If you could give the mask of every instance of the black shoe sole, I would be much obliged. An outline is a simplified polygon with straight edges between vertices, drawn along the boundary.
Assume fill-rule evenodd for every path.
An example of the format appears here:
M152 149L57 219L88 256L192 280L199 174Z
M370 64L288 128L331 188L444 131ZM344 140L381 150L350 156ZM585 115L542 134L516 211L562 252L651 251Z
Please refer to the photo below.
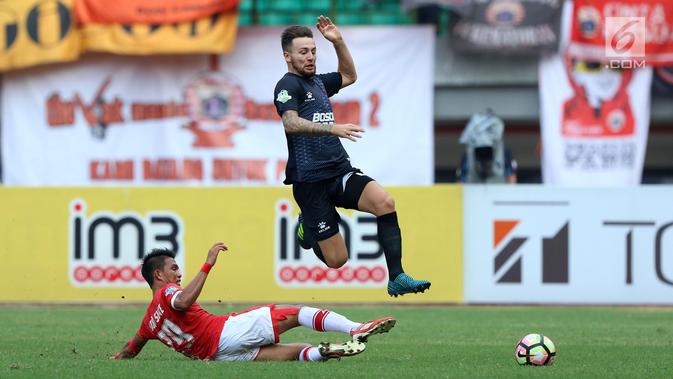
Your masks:
M416 294L419 293L423 293L430 288L431 284L432 283L428 283L417 288L413 291L412 291L405 293L406 294L412 293ZM404 294L389 294L389 296L394 297L403 296Z

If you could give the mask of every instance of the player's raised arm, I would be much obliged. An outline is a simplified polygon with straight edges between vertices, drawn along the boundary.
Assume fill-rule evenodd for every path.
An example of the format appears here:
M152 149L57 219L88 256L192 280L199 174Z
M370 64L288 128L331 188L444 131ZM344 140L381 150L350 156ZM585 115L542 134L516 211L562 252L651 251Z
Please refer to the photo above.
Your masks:
M172 306L177 310L183 311L189 308L197 299L205 283L205 281L210 270L215 264L220 251L227 251L228 249L224 243L218 242L213 245L209 250L206 261L199 272L181 292L177 294Z
M137 334L125 344L121 351L110 358L113 359L126 359L135 358L142 349L148 340Z
M286 133L291 134L324 135L335 135L341 138L346 138L354 142L357 141L357 138L361 138L361 133L365 131L362 127L354 124L326 124L314 123L300 117L296 111L288 110L283 112L282 119L284 127Z
M333 44L338 58L338 71L342 77L342 82L341 89L355 82L357 78L357 75L353 59L343 38L340 32L334 23L327 17L320 15L316 26L324 37Z

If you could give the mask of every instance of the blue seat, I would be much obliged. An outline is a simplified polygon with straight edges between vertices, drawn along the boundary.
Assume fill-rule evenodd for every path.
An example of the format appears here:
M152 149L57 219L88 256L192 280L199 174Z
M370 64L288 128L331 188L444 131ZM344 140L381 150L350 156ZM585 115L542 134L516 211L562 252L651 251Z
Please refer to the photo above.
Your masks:
M366 0L336 0L336 12L343 11L360 11L374 8L374 3Z
M266 12L273 8L272 7L273 0L253 0L255 7L258 12Z
M252 16L251 13L247 12L239 12L238 17L238 25L241 26L248 26L253 24Z
M252 8L252 6L253 0L241 0L239 3L239 12L249 12Z
M261 25L275 26L280 25L291 25L295 23L292 16L286 14L272 13L265 13L259 15L259 21Z
M304 13L297 15L295 18L296 23L300 25L314 26L317 22L318 13Z
M381 25L389 25L408 24L413 23L413 18L403 13L385 13L378 12L370 14L370 20L372 24Z
M298 0L273 0L269 2L269 10L279 12L297 12L301 11L304 7L304 1Z
M387 11L392 13L396 12L400 12L402 8L401 7L400 1L396 0L378 0L376 3L376 9L377 9L381 11Z
M331 8L331 0L308 0L310 1L305 1L305 5L304 9L308 11L313 11L317 12L316 17L321 13L326 15L330 12Z
M335 22L340 25L361 25L369 23L369 19L368 14L364 13L342 13L344 12L336 14L338 15L335 18Z

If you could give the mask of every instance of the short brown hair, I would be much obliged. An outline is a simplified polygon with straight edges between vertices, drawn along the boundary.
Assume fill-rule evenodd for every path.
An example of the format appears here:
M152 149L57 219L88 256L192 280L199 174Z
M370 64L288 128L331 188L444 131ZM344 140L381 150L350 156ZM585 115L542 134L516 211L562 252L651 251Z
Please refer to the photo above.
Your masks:
M305 26L297 25L287 27L282 33L281 38L281 43L283 51L289 51L292 44L292 41L296 38L306 37L313 38L313 34L310 28Z

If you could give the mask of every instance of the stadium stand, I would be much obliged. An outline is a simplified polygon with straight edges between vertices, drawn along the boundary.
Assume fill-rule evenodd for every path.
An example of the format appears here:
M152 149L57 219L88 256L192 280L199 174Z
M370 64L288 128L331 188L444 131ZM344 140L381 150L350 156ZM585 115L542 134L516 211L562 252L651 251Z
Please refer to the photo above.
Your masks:
M276 26L292 24L314 24L316 13L322 13L331 17L341 25L397 25L413 24L417 22L416 11L405 12L401 7L399 1L391 0L372 1L368 0L319 0L315 1L303 0L242 0L239 7L239 25L244 26L260 25L265 26ZM440 14L447 14L447 11L440 10Z

